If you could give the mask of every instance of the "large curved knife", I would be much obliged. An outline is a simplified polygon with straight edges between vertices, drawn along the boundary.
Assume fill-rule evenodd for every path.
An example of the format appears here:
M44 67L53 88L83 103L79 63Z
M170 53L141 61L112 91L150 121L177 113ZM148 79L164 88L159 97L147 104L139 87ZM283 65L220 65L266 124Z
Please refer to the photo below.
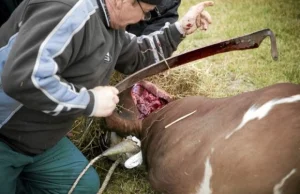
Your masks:
M269 35L271 42L271 54L273 59L276 60L278 59L278 55L276 41L275 37L273 33L270 29L265 29L260 31L259 31L243 36L231 39L217 43L183 53L176 56L171 57L142 69L131 75L126 78L117 84L115 87L121 92L125 90L130 87L137 82L145 78L162 72L168 69L172 68L177 67L184 64L210 56L221 53L238 50L242 50L258 48L263 40Z

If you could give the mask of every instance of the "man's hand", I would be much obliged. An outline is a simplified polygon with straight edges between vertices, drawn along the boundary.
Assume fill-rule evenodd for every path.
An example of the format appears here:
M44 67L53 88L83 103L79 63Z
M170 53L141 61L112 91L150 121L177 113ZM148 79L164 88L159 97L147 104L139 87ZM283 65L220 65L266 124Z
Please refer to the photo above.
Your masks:
M191 7L187 13L178 21L177 28L179 28L179 31L183 33L184 35L188 35L192 33L198 29L198 28L201 30L206 30L208 29L208 25L211 24L211 18L210 14L206 11L204 9L209 6L212 6L214 3L211 1L204 1L206 2L202 2L196 5Z
M102 87L101 85L90 90L92 92L93 92L95 98L95 102L94 109L91 115L91 116L100 117L106 117L112 114L112 113L116 107L116 106L119 101L119 97L117 96L119 92L115 87L107 86Z

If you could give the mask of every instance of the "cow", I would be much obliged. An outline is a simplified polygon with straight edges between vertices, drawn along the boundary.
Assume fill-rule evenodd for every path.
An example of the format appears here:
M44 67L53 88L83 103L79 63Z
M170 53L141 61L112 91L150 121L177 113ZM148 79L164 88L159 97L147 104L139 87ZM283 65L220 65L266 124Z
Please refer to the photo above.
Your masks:
M172 99L166 92L149 82L142 81L120 94L120 104L124 108L105 119L108 128L122 135L134 135L140 138L143 157L148 173L148 178L153 189L164 194L300 194L300 85L289 83L279 83L267 87L225 98L210 98L202 96L192 96L179 99Z

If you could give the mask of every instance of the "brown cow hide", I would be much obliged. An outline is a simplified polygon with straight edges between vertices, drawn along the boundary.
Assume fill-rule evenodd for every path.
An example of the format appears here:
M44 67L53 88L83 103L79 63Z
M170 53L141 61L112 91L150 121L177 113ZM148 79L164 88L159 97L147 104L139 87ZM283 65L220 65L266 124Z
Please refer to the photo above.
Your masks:
M188 97L171 102L161 109L148 115L141 123L140 137L142 141L142 149L149 176L149 181L155 190L168 194L300 194L300 86L295 84L277 84L272 86L226 98L215 99L198 96Z

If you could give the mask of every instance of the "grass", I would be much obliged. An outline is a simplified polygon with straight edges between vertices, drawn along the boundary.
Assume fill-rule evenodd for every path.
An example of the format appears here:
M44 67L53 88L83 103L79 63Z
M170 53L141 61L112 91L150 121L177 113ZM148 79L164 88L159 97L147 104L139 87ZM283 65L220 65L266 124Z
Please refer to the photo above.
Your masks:
M207 45L246 34L266 28L271 29L276 35L279 54L279 61L272 61L270 53L270 41L266 38L259 48L251 50L231 52L214 56L200 60L186 66L175 69L167 73L150 79L170 93L179 97L194 95L203 95L213 97L221 97L233 95L246 91L252 90L280 82L285 82L300 83L300 0L254 0L250 1L230 0L215 0L215 6L207 8L213 19L213 23L206 32L198 32L189 36L184 40L175 53L176 54ZM105 192L107 194L150 194L155 193L150 187L146 179L146 172L143 168L139 169L127 170L120 166L116 170ZM95 141L101 132L101 125L96 121L90 127L89 132L85 133L88 140L74 141L83 151L86 156L90 159L97 155L97 147L99 142ZM103 181L108 170L112 163L108 160L102 160L95 165ZM187 11L189 7L200 1L193 0L183 0L182 4L179 11L181 16ZM77 122L77 128L84 128L88 126L86 119L79 119Z
M300 1L294 0L283 1L277 0L257 0L249 1L227 0L216 0L214 6L207 9L211 14L213 18L213 23L208 31L203 33L197 33L190 36L179 46L178 53L195 48L199 46L203 46L223 40L243 35L266 28L271 29L276 35L279 53L279 61L276 62L272 61L270 53L270 41L266 39L258 49L233 52L207 58L194 63L200 68L207 81L203 83L214 87L209 96L226 96L235 94L250 89L259 88L279 82L288 82L299 83L300 67L300 56L299 58L300 44L299 38L300 30ZM180 10L181 15L185 12L186 8L198 1L192 0L184 3Z

